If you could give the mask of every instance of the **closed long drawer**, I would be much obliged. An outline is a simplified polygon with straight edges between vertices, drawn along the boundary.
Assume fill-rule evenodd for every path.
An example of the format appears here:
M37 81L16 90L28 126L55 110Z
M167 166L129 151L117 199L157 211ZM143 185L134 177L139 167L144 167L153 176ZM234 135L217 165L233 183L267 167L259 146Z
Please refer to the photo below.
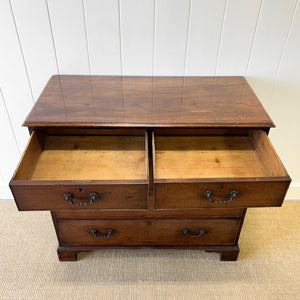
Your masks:
M159 219L109 220L65 220L57 219L57 230L60 244L65 245L165 245L217 245L234 244L237 237L240 223L240 219Z
M153 136L154 174L154 182L155 208L162 209L205 208L276 206L281 206L291 180L281 162L265 132L261 130L251 130L248 135L240 136Z
M146 209L148 205L148 185L149 181L148 170L148 157L147 134L139 136L103 136L99 135L89 136L75 135L71 136L53 135L43 135L38 132L33 132L17 169L10 183L10 187L20 210L63 210L104 209Z

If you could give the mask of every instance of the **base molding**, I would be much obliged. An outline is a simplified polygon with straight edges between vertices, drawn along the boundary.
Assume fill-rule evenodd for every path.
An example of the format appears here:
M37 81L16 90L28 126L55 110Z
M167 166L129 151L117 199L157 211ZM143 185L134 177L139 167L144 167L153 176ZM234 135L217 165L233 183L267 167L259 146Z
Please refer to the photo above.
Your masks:
M60 261L77 261L77 254L83 252L90 252L95 250L108 249L124 249L128 248L133 249L180 249L199 250L203 250L209 253L215 252L220 254L220 261L236 261L239 253L239 248L238 244L234 245L218 245L214 246L192 245L175 245L170 246L166 245L154 245L146 246L142 245L126 246L128 245L123 246L117 245L119 246L82 246L60 245L58 246L57 251L58 257Z

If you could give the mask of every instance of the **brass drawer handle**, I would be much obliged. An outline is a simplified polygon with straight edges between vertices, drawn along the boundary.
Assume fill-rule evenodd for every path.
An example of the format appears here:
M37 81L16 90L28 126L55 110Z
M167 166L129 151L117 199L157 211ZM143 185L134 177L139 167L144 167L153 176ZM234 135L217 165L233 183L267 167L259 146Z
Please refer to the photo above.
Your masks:
M93 229L90 231L95 237L100 238L109 238L114 232L115 234L115 230L111 229L109 229L107 230L107 234L105 235L99 235L98 231L97 229Z
M100 199L100 194L95 192L92 192L89 197L89 200L91 201L87 202L75 203L73 201L73 194L69 193L65 193L64 196L64 200L71 202L69 203L76 206L86 206L91 205L94 201L95 200Z
M193 233L188 230L189 229L184 229L183 228L182 233L185 235L191 238L198 238L202 236L206 231L203 229L201 229L200 228L199 233Z
M235 190L231 191L230 194L230 199L226 201L227 200L215 201L213 198L213 192L208 190L204 192L204 197L208 198L211 203L218 204L224 204L229 203L239 195L239 192Z

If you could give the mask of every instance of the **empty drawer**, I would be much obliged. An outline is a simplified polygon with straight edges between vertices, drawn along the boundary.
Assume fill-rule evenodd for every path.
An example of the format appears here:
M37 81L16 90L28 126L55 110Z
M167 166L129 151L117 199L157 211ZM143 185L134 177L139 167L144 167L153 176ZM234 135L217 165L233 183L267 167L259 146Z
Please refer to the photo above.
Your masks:
M264 131L260 130L249 131L249 136L153 136L155 207L159 209L230 207L280 206L284 198L290 183L290 178L272 146L268 137Z
M10 183L10 187L20 210L49 210L116 209L147 209L148 189L148 157L147 134L140 136L63 136L50 135L43 136L33 132L17 169Z

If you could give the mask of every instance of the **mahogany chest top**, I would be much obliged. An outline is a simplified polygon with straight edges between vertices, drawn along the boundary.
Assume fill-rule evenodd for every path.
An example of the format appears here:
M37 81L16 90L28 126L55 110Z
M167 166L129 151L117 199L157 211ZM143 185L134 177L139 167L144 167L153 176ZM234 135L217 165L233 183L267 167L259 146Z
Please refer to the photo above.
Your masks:
M275 126L247 82L243 77L166 77L102 76L85 76L61 75L52 77L46 86L38 101L25 121L23 126L34 127L56 126L63 127L191 127L260 127L269 128Z

